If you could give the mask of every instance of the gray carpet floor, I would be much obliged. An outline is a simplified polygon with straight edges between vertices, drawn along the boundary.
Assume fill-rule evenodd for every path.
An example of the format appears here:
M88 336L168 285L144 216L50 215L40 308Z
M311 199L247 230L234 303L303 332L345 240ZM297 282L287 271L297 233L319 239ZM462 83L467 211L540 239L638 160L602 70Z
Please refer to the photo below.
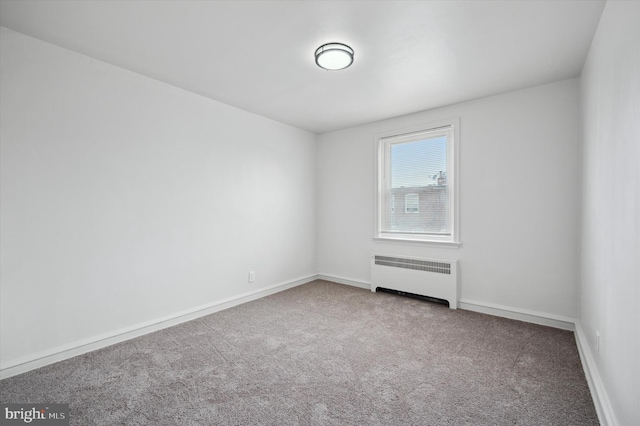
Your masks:
M259 300L0 381L0 402L70 403L72 425L563 425L598 425L597 418L572 332L461 310L452 311L443 305L321 281L316 281Z

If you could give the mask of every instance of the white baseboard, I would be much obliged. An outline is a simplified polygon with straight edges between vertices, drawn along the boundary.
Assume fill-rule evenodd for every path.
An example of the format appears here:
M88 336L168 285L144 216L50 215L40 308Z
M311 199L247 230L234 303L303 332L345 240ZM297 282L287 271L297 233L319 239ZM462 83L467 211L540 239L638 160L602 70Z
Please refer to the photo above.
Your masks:
M575 330L574 324L576 319L542 312L527 310L465 299L458 301L458 308L491 315L508 318L573 331ZM343 284L371 290L371 283L349 278L327 274L319 273L316 278Z
M528 310L501 305L464 299L458 301L458 308L491 315L513 319L536 324L573 331L575 330L575 319L568 317L535 311Z
M352 286L361 288L369 290L371 289L371 284L366 282L348 278L321 273L317 275L317 279L319 279L333 282Z
M99 349L121 342L220 311L291 288L316 280L319 275L313 274L249 292L198 307L115 331L64 345L39 353L15 360L0 368L0 379L6 378L20 374Z
M587 381L590 389L600 424L603 426L618 426L619 424L613 410L606 391L601 379L592 353L580 322L576 320L575 327L575 333L578 350Z

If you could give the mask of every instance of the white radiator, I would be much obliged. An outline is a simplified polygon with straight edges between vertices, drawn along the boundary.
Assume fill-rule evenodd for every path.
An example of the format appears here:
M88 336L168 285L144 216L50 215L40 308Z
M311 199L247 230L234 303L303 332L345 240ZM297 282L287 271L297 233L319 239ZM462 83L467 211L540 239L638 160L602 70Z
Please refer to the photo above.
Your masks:
M372 283L370 291L374 292L379 288L394 290L448 301L450 309L456 309L458 297L457 260L447 260L416 258L400 256L377 254L372 254L371 271Z

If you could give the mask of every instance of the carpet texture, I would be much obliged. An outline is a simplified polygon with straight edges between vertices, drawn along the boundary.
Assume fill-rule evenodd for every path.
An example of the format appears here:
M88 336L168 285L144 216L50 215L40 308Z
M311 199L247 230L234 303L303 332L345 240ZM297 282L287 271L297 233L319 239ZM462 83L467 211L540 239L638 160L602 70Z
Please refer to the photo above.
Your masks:
M443 305L321 281L316 281L274 295L1 381L0 402L70 403L72 425L533 425L598 425L598 421L582 368L572 332L462 310L452 311Z

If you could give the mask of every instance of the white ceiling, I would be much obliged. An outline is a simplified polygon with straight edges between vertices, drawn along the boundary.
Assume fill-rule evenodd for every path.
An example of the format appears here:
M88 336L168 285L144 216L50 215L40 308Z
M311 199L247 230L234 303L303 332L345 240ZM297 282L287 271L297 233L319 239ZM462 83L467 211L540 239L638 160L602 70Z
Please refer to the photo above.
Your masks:
M84 1L1 0L0 5L0 25L245 110L316 133L320 133L517 89L579 76L604 5L603 1L547 0L525 1ZM322 44L335 41L349 44L355 51L355 62L350 69L334 72L323 71L314 64L313 52Z

